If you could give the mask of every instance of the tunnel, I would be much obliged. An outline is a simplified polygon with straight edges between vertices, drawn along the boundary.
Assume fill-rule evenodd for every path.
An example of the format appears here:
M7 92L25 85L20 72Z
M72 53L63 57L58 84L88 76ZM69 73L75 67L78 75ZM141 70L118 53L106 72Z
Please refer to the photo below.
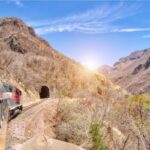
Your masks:
M45 98L49 98L50 96L49 88L46 86L41 86L41 89L39 94L41 99Z

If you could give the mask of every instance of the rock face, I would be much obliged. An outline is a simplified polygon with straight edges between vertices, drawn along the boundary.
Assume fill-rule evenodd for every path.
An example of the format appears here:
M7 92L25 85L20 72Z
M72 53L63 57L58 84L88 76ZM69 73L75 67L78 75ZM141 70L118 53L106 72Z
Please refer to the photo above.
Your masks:
M39 97L39 92L42 86L47 86L50 90L50 95L55 97L62 96L76 97L81 96L87 96L93 95L102 97L104 89L107 87L112 86L111 82L101 75L97 73L93 73L87 70L78 63L71 59L66 57L55 50L44 40L37 36L32 28L27 26L24 22L18 19L14 18L5 18L0 20L0 80L6 80L6 82L10 82L18 86L23 89L23 93L25 93L31 96ZM99 94L99 88L102 91Z
M35 150L84 150L84 149L80 147L73 144L68 143L61 141L53 139L50 139L45 136L40 136L38 137L39 136L35 137L22 144L15 145L13 148L16 150L28 150L26 149Z
M2 37L6 37L16 32L16 33L18 32L19 34L19 32L23 33L27 35L31 35L35 36L35 34L33 30L31 30L33 29L25 25L25 23L24 23L20 20L16 18L2 18L4 19L0 19L0 34Z
M122 58L117 62L116 62L112 68L109 68L109 72L104 69L105 68L100 68L99 71L104 74L112 80L112 81L126 89L130 92L135 93L146 92L150 93L150 75L149 77L150 71L150 49L144 49L146 50L142 50L131 53L129 56Z

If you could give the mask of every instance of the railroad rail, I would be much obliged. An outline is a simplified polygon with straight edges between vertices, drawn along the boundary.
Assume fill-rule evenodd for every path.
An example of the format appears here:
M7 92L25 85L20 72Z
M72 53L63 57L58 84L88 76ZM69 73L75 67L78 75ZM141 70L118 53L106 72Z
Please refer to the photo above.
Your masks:
M22 113L23 113L35 106L38 106L36 105L40 104L46 100L41 100L37 102L25 107L23 107Z

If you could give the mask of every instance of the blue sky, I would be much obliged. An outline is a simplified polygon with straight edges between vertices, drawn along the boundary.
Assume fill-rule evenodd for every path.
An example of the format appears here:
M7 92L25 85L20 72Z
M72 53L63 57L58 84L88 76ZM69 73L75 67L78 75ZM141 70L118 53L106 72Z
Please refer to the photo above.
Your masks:
M150 1L135 0L123 1L120 0L116 1L110 0L98 1L73 0L75 1L67 0L68 1L62 0L31 0L0 0L0 17L17 17L21 19L34 28L37 34L42 37L49 41L49 42L55 49L68 56L83 64L87 65L91 64L95 67L105 64L111 65L119 59L119 58L127 55L133 51L143 49L150 47Z

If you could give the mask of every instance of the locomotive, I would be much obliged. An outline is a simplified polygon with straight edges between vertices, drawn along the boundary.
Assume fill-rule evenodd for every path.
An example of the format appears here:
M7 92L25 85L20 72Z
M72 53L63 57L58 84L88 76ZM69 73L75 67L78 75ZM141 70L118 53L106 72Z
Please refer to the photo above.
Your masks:
M21 112L23 108L22 103L22 96L21 96L22 94L20 90L16 87L12 85L5 83L1 81L0 82L0 128L2 125L2 123L4 119L7 120L9 120L14 116Z

